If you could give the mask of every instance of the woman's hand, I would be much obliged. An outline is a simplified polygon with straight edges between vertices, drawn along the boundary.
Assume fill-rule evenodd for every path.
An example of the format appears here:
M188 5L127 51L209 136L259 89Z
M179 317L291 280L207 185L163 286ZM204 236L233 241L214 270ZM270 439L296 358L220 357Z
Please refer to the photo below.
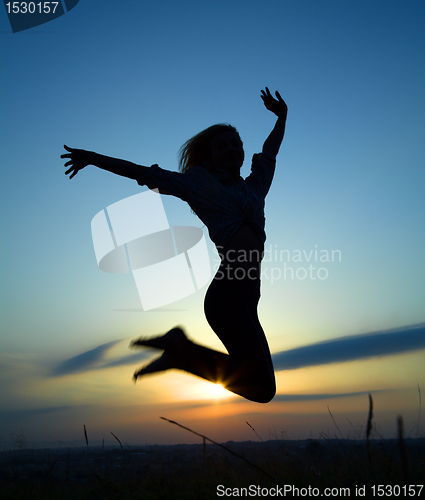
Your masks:
M266 108L280 118L286 118L288 108L285 102L280 95L278 91L275 92L277 99L274 98L267 87L260 92L262 93L261 97L263 101Z
M71 148L65 145L64 144L64 148L69 152L60 156L63 158L68 158L71 160L65 163L65 167L71 166L65 173L66 175L71 174L69 177L71 180L78 172L78 171L84 168L91 163L89 157L90 152L80 149Z

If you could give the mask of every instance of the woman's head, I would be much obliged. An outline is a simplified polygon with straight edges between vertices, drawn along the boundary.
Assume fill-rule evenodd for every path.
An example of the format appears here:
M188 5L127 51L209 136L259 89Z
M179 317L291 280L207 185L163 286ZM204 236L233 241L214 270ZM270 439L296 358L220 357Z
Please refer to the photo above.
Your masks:
M194 166L206 166L219 167L230 170L240 170L244 158L243 145L237 129L230 125L224 124L216 124L202 131L190 139L180 148L179 155L179 168L181 173Z

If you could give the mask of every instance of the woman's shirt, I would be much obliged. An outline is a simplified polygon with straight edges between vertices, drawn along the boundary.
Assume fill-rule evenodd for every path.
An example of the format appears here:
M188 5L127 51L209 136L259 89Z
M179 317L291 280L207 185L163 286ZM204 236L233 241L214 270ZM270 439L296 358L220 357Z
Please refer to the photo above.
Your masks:
M264 153L253 155L251 174L245 179L239 176L236 180L227 171L219 169L209 169L200 166L189 168L183 173L165 170L156 165L151 166L137 181L139 185L146 185L151 189L157 188L162 192L173 195L188 203L192 209L209 230L209 236L219 250L223 248L231 236L235 233L242 223L249 224L264 244L266 238L264 209L266 196L269 190L273 178L276 160L274 156Z

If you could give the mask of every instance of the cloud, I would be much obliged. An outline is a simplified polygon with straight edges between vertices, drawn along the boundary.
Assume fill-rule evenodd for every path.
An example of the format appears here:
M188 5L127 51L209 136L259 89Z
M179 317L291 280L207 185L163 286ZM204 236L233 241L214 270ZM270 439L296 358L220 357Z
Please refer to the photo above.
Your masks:
M281 402L296 402L315 401L331 399L355 397L360 396L367 396L370 394L375 394L389 391L385 390L369 390L367 391L345 393L297 394L278 394L273 398L272 403ZM176 404L176 408L180 410L186 410L214 406L218 406L222 407L228 405L248 403L250 402L245 399L235 395L234 397L223 399L218 399L210 398L212 399L197 402L181 403ZM169 410L170 404L163 408Z
M14 420L22 418L31 418L31 419L40 415L44 415L52 413L66 411L71 410L75 407L67 405L69 406L44 407L42 408L32 408L11 410L1 411L0 414L2 418L8 418Z
M51 376L60 376L94 370L139 363L150 357L152 353L150 349L145 351L112 360L108 360L107 362L103 362L106 353L115 345L122 340L111 341L62 362L51 371Z
M60 376L78 372L86 371L92 369L98 362L102 360L106 352L119 341L114 341L100 345L93 349L64 361L52 370L52 375L56 376Z
M425 348L425 323L409 326L396 329L339 338L276 353L272 357L275 370L286 370L312 366L350 361L374 357L381 357ZM118 358L104 362L105 353L122 340L118 340L104 344L64 361L54 368L51 373L52 376L60 376L92 370L96 370L139 363L143 362L152 355L152 350L148 349L141 352Z
M373 391L366 391L349 393L323 394L277 394L272 401L277 402L284 402L307 401L315 401L319 400L340 398L360 396L366 396L370 394L374 394L380 392L384 392L381 390L377 390Z
M344 362L375 357L380 357L418 350L425 348L425 322L417 325L407 326L395 329L339 338L276 353L272 357L275 370L287 370L319 365Z
M101 366L100 368L108 368L112 367L128 365L133 364L137 364L149 358L154 350L148 349L145 351L130 355L110 361ZM159 355L163 351L157 351Z

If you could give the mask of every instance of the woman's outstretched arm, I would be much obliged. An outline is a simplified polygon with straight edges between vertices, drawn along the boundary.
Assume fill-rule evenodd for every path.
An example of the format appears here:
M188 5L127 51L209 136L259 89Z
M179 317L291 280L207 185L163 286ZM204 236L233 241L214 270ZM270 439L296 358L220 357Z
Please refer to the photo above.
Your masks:
M65 165L65 167L71 167L64 172L71 179L82 169L89 165L93 165L104 170L106 170L115 174L136 180L141 178L149 169L149 167L138 165L128 161L101 155L97 153L79 149L71 148L65 145L64 148L69 152L60 156L63 158L68 158L69 160Z
M276 123L272 131L264 143L262 152L277 156L281 144L284 136L286 123L287 112L288 108L285 102L280 95L278 91L276 91L277 100L272 96L267 86L266 89L261 91L262 93L261 97L266 108L274 113L278 118Z

